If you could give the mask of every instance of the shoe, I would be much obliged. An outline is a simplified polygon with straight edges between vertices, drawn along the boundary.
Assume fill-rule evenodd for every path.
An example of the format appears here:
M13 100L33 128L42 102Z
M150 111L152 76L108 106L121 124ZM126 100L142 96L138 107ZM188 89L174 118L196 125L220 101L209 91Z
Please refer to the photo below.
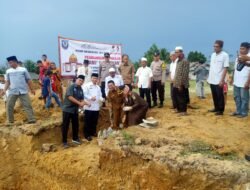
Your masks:
M163 108L163 104L161 104L157 107L159 108Z
M152 107L156 107L157 106L157 102L154 102Z
M201 99L206 99L206 97L202 96Z
M245 159L248 161L250 161L250 155L245 155Z
M234 113L230 114L230 116L236 116L240 115L240 114L236 112L232 112Z
M243 118L247 117L247 115L237 115L237 118Z
M181 112L177 115L181 117L182 116L187 116L188 115L187 112Z
M75 140L72 140L72 144L73 143L77 145L81 145L81 143L79 139Z
M85 138L89 141L92 141L92 137L90 136Z
M223 114L223 112L216 112L215 115L218 116L224 115Z
M37 122L34 120L26 122L29 124L33 124Z
M208 110L208 112L219 112L215 109L210 109L212 110Z
M63 148L65 149L69 148L69 147L68 143L63 143Z
M14 126L14 122L7 122L4 124L8 127Z

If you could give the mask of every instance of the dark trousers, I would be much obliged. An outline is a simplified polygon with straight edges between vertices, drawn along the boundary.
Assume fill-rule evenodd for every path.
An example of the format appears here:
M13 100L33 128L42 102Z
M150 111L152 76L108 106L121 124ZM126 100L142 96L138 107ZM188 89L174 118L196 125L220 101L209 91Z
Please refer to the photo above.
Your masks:
M157 92L158 90L158 94L160 101L160 103L163 104L164 98L165 88L164 90L164 85L161 84L161 81L152 81L151 86L151 88L152 98L154 102L157 102Z
M188 104L190 104L190 102L189 89L187 88L185 88L184 91L187 103Z
M84 121L84 134L85 138L92 136L95 136L96 134L96 129L98 121L99 113L99 111L93 111L85 110Z
M67 143L67 136L70 123L71 120L72 126L72 138L73 140L77 140L79 139L78 134L79 128L78 113L72 114L74 113L63 112L63 116L62 131L62 141L63 143Z
M176 103L176 107L178 112L186 112L187 110L187 100L186 93L184 87L181 91L177 88L173 87L173 96L174 100Z
M225 103L223 91L223 88L218 85L216 85L210 84L210 86L212 94L214 105L214 109L219 112L224 112L225 107Z
M101 82L101 89L102 97L106 99L105 88L105 82Z
M151 102L150 89L148 88L139 88L139 93L141 98L142 96L143 100L145 95L146 96L146 100L148 104L149 108L151 108Z
M175 99L174 96L173 88L174 90L173 83L171 83L170 86L170 92L173 106L173 108L177 109L175 108L177 108L177 104Z

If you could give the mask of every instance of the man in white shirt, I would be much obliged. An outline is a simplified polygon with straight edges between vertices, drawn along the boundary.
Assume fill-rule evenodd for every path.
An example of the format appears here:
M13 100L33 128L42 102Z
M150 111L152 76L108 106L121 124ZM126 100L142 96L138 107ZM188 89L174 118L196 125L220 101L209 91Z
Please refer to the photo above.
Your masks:
M98 121L99 115L99 111L101 106L101 102L105 101L104 100L102 97L101 89L97 83L98 83L98 74L94 73L93 73L91 77L91 82L87 83L84 87L83 89L84 95L84 99L91 104L89 105L91 106L84 106L85 113L84 118L84 135L87 140L90 141L92 140L92 136L96 136L96 128Z
M207 80L210 85L211 90L213 98L214 105L214 109L210 110L208 111L210 112L214 112L216 116L217 115L223 115L225 107L225 103L223 91L223 87L225 82L225 79L229 65L229 55L225 52L223 50L223 46L224 42L220 40L216 40L214 44L214 51L215 51L211 56L211 58L210 67L208 80Z
M235 68L233 76L234 92L234 98L236 106L236 111L231 115L241 118L248 116L249 96L250 73L250 67L247 67L245 63L239 61L239 58L243 55L245 55L250 56L250 55L249 51L250 47L248 42L242 42L240 48L240 54L238 58L236 58L235 64Z
M77 76L81 75L85 76L85 83L83 84L86 84L90 82L91 82L92 69L91 68L89 65L89 60L84 60L83 65L84 66L79 67L77 71Z
M173 109L176 109L177 108L175 100L173 97L173 84L175 76L176 67L178 60L175 54L175 51L172 51L170 54L170 61L171 59L170 68L170 92L172 101Z
M153 76L151 68L147 66L147 59L143 57L142 59L141 57L141 67L139 68L138 69L135 76L136 76L136 82L139 89L139 93L142 98L144 99L144 96L146 96L147 104L148 102L148 107L151 108L151 102L150 91L152 78Z
M118 87L123 86L124 84L123 80L121 76L121 75L116 74L116 70L114 68L110 68L109 71L109 77L108 75L105 79L105 93L107 97L108 95L109 90L108 86L108 82L112 80L113 81L114 81L115 86Z

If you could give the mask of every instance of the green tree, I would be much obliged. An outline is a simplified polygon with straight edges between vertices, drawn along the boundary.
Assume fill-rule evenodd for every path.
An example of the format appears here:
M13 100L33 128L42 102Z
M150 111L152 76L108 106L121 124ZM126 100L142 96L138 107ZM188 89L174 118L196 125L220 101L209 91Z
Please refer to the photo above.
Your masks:
M36 63L34 61L30 60L25 60L23 64L26 69L30 72L36 72L37 70Z
M187 58L189 62L200 62L205 63L207 60L205 56L205 55L200 52L194 51L195 52L191 51L188 55L188 58Z
M5 73L7 69L7 68L3 66L1 67L0 68L0 74L5 74Z
M169 55L170 55L166 48L158 48L156 44L153 44L149 49L146 53L145 51L144 57L147 58L148 62L148 66L149 65L152 63L154 55L154 53L158 51L159 53L160 51L160 59L166 63L169 63Z

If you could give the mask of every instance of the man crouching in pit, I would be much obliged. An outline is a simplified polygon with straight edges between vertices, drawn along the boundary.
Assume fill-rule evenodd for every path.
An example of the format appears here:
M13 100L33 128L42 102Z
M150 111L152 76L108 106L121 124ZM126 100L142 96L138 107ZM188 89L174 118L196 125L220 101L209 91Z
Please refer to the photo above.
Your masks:
M81 143L78 136L79 127L78 114L79 107L81 108L85 105L90 106L89 102L84 101L84 96L83 91L81 87L83 85L85 77L83 75L79 75L76 80L76 82L68 87L65 95L63 107L63 113L62 134L62 139L64 148L68 148L69 146L67 142L67 135L69 127L71 120L72 126L72 142L75 144L80 145Z
M122 110L124 97L123 99L123 92L120 88L122 87L119 87L115 86L115 84L113 80L109 80L111 81L108 81L108 88L109 90L107 98L109 104L111 108L111 119L112 129L117 130L119 129L119 127L122 123L122 118L123 112Z

